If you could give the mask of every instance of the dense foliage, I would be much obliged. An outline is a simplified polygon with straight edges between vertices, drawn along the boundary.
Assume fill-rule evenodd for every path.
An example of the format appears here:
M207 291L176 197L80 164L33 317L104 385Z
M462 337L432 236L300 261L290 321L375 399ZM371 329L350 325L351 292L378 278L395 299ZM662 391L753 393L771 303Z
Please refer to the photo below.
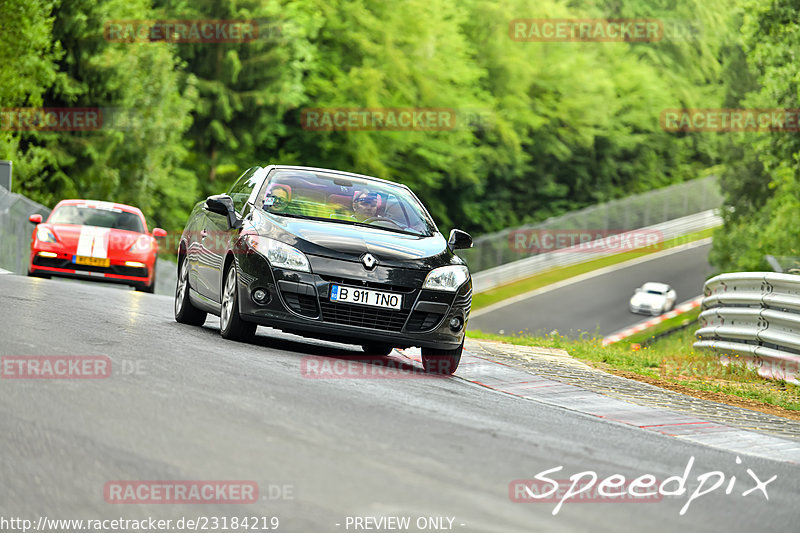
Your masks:
M721 267L756 263L766 249L794 250L798 239L790 236L798 195L798 136L787 134L681 133L664 131L658 121L663 108L797 107L798 10L790 0L544 0L459 0L238 0L0 0L4 25L0 32L0 107L100 107L125 113L124 127L111 123L96 131L0 131L0 157L15 160L15 190L47 204L72 195L139 204L153 223L172 229L181 227L191 206L203 196L223 191L242 170L254 164L280 163L339 168L402 181L414 189L444 228L457 226L478 233L538 220L586 205L691 179L722 163L732 209L713 252ZM509 23L518 18L623 18L655 18L664 22L665 38L657 42L523 42L510 38ZM313 131L300 125L304 108L453 108L458 126L440 131ZM226 43L117 42L103 33L110 20L256 20L262 30L257 39ZM741 246L741 239L753 240L754 247Z
M800 138L796 127L794 131L743 133L731 141L732 149L726 152L727 169L723 177L723 186L727 196L724 226L715 233L711 259L722 271L772 270L765 260L765 255L789 256L800 262ZM744 2L740 15L744 22L742 29L747 62L757 83L735 101L731 107L800 110L800 69L796 68L800 55L800 8L794 0L776 0L766 3L755 0Z

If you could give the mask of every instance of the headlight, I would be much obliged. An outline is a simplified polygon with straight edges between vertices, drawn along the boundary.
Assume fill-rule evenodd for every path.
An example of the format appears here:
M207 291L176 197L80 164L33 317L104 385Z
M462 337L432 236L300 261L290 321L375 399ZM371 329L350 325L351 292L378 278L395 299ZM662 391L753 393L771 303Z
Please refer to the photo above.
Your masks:
M440 267L433 270L428 274L422 288L427 289L440 290L454 292L469 278L469 272L466 266L459 265L448 266Z
M53 232L49 228L42 226L37 226L37 239L41 242L56 243L57 241Z
M129 249L130 252L141 253L145 253L150 251L152 246L152 242L150 238L145 235L141 235L131 246Z
M270 238L256 235L246 235L245 240L249 246L266 258L272 266L286 269L310 272L310 265L306 256L300 251L293 247Z

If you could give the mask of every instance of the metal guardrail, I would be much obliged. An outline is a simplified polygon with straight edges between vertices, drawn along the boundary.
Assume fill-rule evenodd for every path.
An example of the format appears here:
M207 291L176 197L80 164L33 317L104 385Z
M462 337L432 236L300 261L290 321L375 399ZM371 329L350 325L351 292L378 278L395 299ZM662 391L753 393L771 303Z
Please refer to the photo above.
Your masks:
M580 231L610 231L616 233L649 227L722 207L723 199L717 176L708 176L587 207L536 223L507 229L475 237L473 248L458 252L474 274L545 252L538 249L524 249L509 245L517 233L533 231L557 232Z
M699 340L693 344L696 349L712 351L724 362L744 362L748 367L756 369L761 377L800 384L800 275L765 272L743 272L722 274L707 280L704 286L703 310L699 317L700 327L695 334Z
M616 254L621 250L606 247L599 250L592 246L592 242L541 254L516 261L473 274L473 293L479 293L532 276L538 273L554 268L572 265ZM623 238L627 235L636 234L640 235L645 234L658 235L660 242L698 231L722 225L722 220L715 210L708 210L703 212L620 234L618 238Z
M22 195L9 192L5 187L0 187L0 268L21 275L26 275L28 268L32 235L34 226L28 219L31 214L41 214L45 219L50 213L50 209ZM156 294L174 295L177 278L177 266L170 261L158 258L156 266Z

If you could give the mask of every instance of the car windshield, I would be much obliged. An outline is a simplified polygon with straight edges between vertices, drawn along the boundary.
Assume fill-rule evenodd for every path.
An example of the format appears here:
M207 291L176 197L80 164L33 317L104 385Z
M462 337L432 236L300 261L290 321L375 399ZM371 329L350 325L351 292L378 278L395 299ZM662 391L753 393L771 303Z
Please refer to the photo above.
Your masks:
M319 219L337 223L366 225L388 230L423 236L433 236L435 226L418 200L406 188L389 183L352 176L295 170L278 170L273 173L257 204L269 213L280 215Z
M64 205L55 210L48 221L52 224L68 224L83 225L118 229L142 233L146 232L140 218L137 214L110 207L101 207L85 205Z
M664 294L664 292L657 290L654 289L650 289L646 291L649 294L659 295L663 296Z

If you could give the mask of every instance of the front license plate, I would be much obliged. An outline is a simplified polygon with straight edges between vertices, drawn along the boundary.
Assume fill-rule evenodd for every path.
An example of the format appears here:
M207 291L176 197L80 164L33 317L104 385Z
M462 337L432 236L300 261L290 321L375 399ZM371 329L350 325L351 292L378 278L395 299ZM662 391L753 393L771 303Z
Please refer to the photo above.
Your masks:
M390 309L400 309L402 304L402 295L391 293L353 287L346 287L332 284L330 301L342 303L342 302L359 304Z
M87 265L103 267L110 267L110 260L107 258L101 258L81 256L75 256L73 260L75 264L82 265Z

